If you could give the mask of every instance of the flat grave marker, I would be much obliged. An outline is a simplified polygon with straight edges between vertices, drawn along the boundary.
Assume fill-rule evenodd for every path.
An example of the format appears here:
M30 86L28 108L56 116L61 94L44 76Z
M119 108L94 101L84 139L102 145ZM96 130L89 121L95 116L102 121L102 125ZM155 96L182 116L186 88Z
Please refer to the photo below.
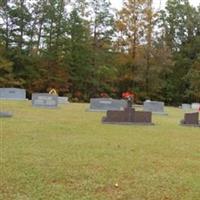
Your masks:
M0 118L8 118L12 117L12 113L10 112L1 112L0 110Z

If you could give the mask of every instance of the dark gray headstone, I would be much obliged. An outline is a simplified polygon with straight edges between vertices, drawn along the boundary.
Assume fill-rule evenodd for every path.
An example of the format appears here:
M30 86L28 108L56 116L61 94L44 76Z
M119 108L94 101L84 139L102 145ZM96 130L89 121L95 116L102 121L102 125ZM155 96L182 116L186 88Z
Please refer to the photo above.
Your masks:
M0 112L0 118L8 118L12 117L12 113L8 112Z
M4 99L17 100L25 100L26 98L26 93L25 89L13 88L0 88L0 99Z
M182 104L181 108L184 110L190 110L191 108L191 104Z
M199 114L198 112L194 113L185 113L184 118L185 119L181 121L182 126L183 125L190 126L195 126L200 127Z
M107 113L106 117L103 117L102 121L103 123L116 124L132 124L149 125L153 125L152 120L152 114L151 112L137 111L133 110L135 109L129 108L124 109L126 110L120 111L115 111L111 110L107 111Z
M160 114L164 115L168 114L164 112L164 102L154 101L147 101L145 102L144 103L144 111L151 112L156 114Z
M58 105L58 96L53 95L46 93L33 93L32 96L32 106L37 107L52 108L56 108Z
M90 106L89 110L92 111L99 111L116 110L125 110L123 109L127 107L127 101L123 100L117 100L109 98L94 98L90 99Z

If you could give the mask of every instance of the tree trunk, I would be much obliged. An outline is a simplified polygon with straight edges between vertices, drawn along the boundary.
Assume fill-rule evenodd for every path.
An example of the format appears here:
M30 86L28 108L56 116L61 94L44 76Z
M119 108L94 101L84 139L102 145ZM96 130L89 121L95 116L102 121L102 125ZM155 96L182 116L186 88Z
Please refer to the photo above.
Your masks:
M151 58L152 42L152 29L153 21L152 23L153 18L152 7L152 0L148 0L147 9L147 24L148 22L147 27L147 52L146 56L147 54L146 69L146 79L145 77L146 93L147 97L149 97L149 86L150 82L149 78L151 65Z

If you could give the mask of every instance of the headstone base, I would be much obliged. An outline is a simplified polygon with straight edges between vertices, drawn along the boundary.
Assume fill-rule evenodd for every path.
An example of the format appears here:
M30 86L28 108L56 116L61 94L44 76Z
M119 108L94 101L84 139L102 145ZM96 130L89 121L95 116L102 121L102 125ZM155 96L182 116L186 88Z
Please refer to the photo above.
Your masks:
M24 98L26 99L14 98L0 98L0 100L5 101L28 101L30 99Z
M200 127L200 120L198 125L196 124L186 124L182 123L182 120L180 124L181 126L190 127Z
M152 123L144 123L130 122L106 122L102 120L102 123L105 124L120 125L131 125L146 126L153 126L156 124Z
M152 112L152 114L154 114L166 116L169 114L165 112Z

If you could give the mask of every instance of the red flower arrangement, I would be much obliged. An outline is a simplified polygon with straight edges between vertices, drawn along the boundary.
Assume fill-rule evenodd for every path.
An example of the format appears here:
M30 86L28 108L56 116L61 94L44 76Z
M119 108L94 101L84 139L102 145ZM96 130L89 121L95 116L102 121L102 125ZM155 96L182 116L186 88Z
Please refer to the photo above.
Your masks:
M130 92L123 92L122 95L122 97L126 99L133 98L134 98L134 93Z

